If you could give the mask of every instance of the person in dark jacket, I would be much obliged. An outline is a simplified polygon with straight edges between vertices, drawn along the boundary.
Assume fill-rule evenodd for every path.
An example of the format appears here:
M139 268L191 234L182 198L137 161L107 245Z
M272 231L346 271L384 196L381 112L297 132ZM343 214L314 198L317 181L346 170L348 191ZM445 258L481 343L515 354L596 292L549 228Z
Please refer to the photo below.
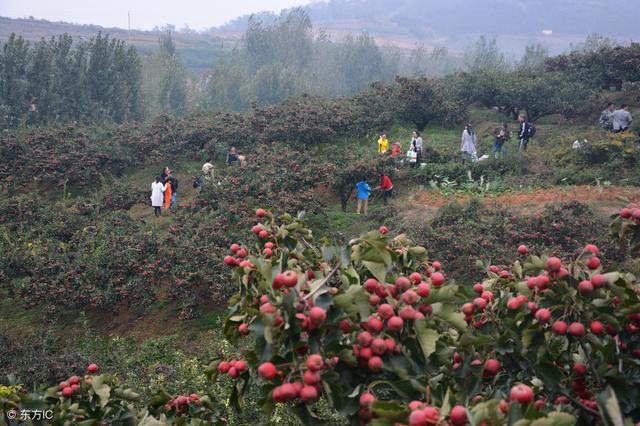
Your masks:
M613 130L613 121L614 103L609 102L606 108L601 113L599 119L599 123L602 129L609 131Z
M170 182L172 190L170 208L174 208L177 204L178 179L174 176L172 171L170 171L168 176L167 177L167 181Z
M519 149L526 152L529 139L530 125L523 114L518 117L519 127L518 135L519 143Z

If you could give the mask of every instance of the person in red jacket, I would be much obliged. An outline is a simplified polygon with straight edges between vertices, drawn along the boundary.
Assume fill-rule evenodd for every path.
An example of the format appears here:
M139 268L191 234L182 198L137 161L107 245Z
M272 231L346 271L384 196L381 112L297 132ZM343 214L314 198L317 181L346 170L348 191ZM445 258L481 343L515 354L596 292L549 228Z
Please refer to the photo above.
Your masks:
M383 200L386 205L388 202L388 198L392 198L393 185L390 179L387 175L383 175L382 177L380 186L379 186L375 188L376 190L381 189L383 192Z

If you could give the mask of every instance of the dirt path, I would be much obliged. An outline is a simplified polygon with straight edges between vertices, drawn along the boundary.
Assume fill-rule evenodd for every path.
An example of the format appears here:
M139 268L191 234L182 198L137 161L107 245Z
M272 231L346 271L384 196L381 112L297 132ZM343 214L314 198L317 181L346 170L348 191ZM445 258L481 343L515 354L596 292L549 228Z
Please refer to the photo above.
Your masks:
M519 191L509 192L493 196L486 196L478 198L488 207L507 207L515 210L524 215L533 215L542 212L546 205L554 203L576 201L585 203L591 206L598 215L609 216L617 211L623 203L619 198L623 197L635 202L640 202L640 188L619 187L567 186L527 191ZM458 194L444 195L438 190L424 190L417 192L412 196L402 201L403 210L409 206L408 215L418 220L434 217L440 207L455 202L465 203L476 197L470 194Z

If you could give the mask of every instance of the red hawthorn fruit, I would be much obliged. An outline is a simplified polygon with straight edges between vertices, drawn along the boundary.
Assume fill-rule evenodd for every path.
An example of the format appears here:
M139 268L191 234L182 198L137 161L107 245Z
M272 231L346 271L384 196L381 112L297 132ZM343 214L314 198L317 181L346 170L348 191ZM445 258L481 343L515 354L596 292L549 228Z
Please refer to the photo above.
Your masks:
M426 282L420 282L417 287L417 292L420 297L428 297L428 296L430 292L430 287L428 283Z
M482 311L486 308L487 304L487 300L481 297L480 297L473 299L473 308L481 312ZM472 313L468 313L466 312L464 313L469 315Z
M581 363L577 363L573 366L572 370L572 374L577 377L581 377L584 376L587 372L587 366Z
M500 270L499 269L496 265L490 265L489 267L489 271L493 273L498 274Z
M307 403L315 401L318 397L318 393L315 387L311 386L304 386L300 391L300 398L303 402Z
M416 319L416 314L418 314L412 307L408 306L407 306L405 307L404 307L400 310L399 315L403 320L407 321L411 321L415 319Z
M325 310L319 307L314 307L309 310L309 316L311 323L312 323L317 326L323 324L326 319L327 315Z
M525 255L528 251L526 246L524 245L520 245L518 248L518 253L522 255Z
M372 278L370 278L366 280L364 284L364 288L367 292L372 293L375 291L378 286L378 281Z
M89 374L93 374L97 373L98 369L98 367L94 362L87 367L87 370Z
M295 399L298 395L299 392L295 385L290 383L286 383L281 386L283 395L286 401L290 401Z
M566 322L562 321L557 321L553 323L552 327L552 331L556 333L556 334L565 335L567 331L568 326Z
M277 373L277 370L274 364L270 362L263 362L258 368L258 372L260 376L266 380L270 380L276 377Z
M596 274L591 278L591 282L595 288L599 288L603 287L606 283L607 281L605 276L600 274Z
M419 299L419 297L417 293L416 293L412 290L406 290L402 295L402 302L408 305L413 305L417 303Z
M70 387L64 387L66 388L62 389L62 396L66 398L70 398L73 394L74 392L72 388Z
M273 389L272 394L273 400L278 403L282 403L286 402L286 398L282 390L282 386L278 386Z
M75 376L71 376L68 381L70 385L76 385L80 383L80 377L73 375Z
M586 265L589 269L594 270L600 267L601 266L601 262L599 258L595 256L588 258Z
M249 331L248 324L244 323L242 323L238 326L238 330L241 335L248 335L249 333Z
M403 319L398 316L394 316L388 320L387 323L387 327L391 330L397 331L401 331L403 329L404 323Z
M584 250L585 252L589 252L595 255L599 254L599 250L598 247L592 244L589 244L585 246Z
M228 255L224 257L223 261L225 265L230 266L235 266L235 259L231 256Z
M269 236L269 232L263 229L258 234L259 238L264 239L268 238Z
M67 387L69 387L71 386L69 382L70 381L62 381L64 382L60 382L58 386L58 389L61 390Z
M272 254L273 254L271 249L267 248L266 247L263 251L263 254L268 258L272 256Z
M441 263L438 261L434 261L432 264L432 268L437 271L441 269Z
M259 234L261 230L263 230L262 226L258 224L252 227L252 232L256 235L258 235Z
M374 338L372 342L370 348L371 346L372 352L376 355L384 355L384 354L387 350L387 346L385 340L381 338Z
M436 272L431 275L431 282L434 286L438 287L442 285L444 283L445 279L444 275L443 274L439 272Z
M240 249L240 245L234 243L230 245L230 250L232 254L236 254L239 249Z
M368 366L370 370L376 373L380 371L381 371L383 363L382 359L378 356L372 356L368 361Z
M410 413L409 420L409 425L412 426L424 426L428 424L427 421L427 413L423 410L425 409L418 409Z
M515 298L511 298L507 303L507 308L511 310L515 310L519 309L522 304L519 299Z
M359 348L359 358L363 360L367 361L373 356L373 352L371 348L369 347Z
M386 226L382 226L379 228L379 232L383 235L387 234L388 232L388 228Z
M356 339L359 345L364 348L364 347L368 347L370 346L373 339L370 333L366 331L363 331L358 334Z
M394 310L392 306L388 304L384 304L380 305L377 312L381 319L386 320L387 320L393 316L394 316Z
M481 294L484 290L484 288L481 283L475 283L473 287L474 292Z
M397 349L399 349L394 339L392 338L387 337L384 341L388 352L393 352Z
M408 405L408 409L409 407L410 411L414 411L423 408L425 404L424 403L420 401L414 400L415 401L411 401Z
M494 299L494 295L493 292L489 291L483 291L481 295L481 298L485 299L488 302L492 301Z
M274 314L276 313L276 309L272 304L268 303L265 303L260 306L260 313L263 314Z
M420 273L416 272L413 272L409 277L410 281L416 284L422 281L422 277ZM397 280L396 283L397 285Z
M376 306L381 303L381 298L377 295L375 294L373 294L369 296L368 300L371 306Z
M534 395L533 390L529 386L522 384L515 386L511 388L510 395L511 400L517 401L521 404L525 405L530 403L533 401Z
M287 270L289 271L285 271L282 275L282 280L285 286L289 287L293 287L297 285L298 280L298 276L296 272L295 271Z
M578 288L579 292L583 295L585 296L590 295L593 291L593 287L594 289L592 282L587 280L584 280L579 283Z
M73 384L72 383L71 388L74 393L76 393L80 392L81 388L79 384Z
M236 367L230 367L229 372L228 370L228 375L233 378L237 378L239 375L239 373Z
M510 276L509 272L505 270L501 271L500 270L499 277L503 279L508 279Z
M600 335L603 331L604 327L603 323L597 320L595 320L591 322L590 327L589 327L591 332L596 335Z
M318 354L311 354L307 359L305 363L308 369L315 372L323 368L324 364L324 362L322 356Z
M585 333L585 329L584 325L578 322L574 322L569 325L568 330L570 334L574 336L579 337L583 336Z
M461 426L467 424L467 416L465 407L461 406L462 405L457 405L452 408L450 414L451 421L454 426Z
M360 396L359 401L361 407L370 407L373 403L375 401L375 397L372 393L368 392L365 392Z
M484 366L483 375L486 377L495 377L495 376L498 372L500 368L500 362L495 359L489 359L485 362Z
M570 400L565 396L564 395L560 395L556 397L554 401L554 405L564 405L569 404Z
M397 288L403 291L408 289L411 287L411 283L409 279L405 277L400 277L396 279L395 284Z
M228 372L230 368L230 363L226 361L223 361L218 364L218 370L219 372L224 374Z
M343 333L347 333L351 332L352 328L352 325L350 321L346 319L340 321L339 326Z
M320 382L321 378L320 373L308 370L303 373L303 380L304 384L309 385L314 385L319 382Z
M528 308L531 314L535 314L537 311L537 305L533 302L528 302Z
M239 372L244 372L248 367L247 361L239 360L237 361L236 362L235 367L238 371Z
M546 264L547 266L547 270L551 272L557 272L560 270L561 266L561 261L559 258L555 257L549 257L547 260Z
M474 310L474 305L470 303L465 303L462 307L462 311L465 315L470 316L473 314ZM480 299L483 300L486 304L486 300L485 302L484 299Z
M256 215L258 218L262 218L266 215L266 211L264 209L260 208L259 207L256 211Z
M273 249L275 246L273 242L266 242L264 246L264 247L269 249Z
M383 322L378 318L373 316L370 316L367 320L366 325L368 330L374 333L379 333L383 330L384 326Z
M504 414L507 414L509 410L509 404L503 399L499 401L499 407L500 411Z
M544 275L539 275L537 278L537 285L538 289L543 290L547 288L550 282L550 280L548 276Z
M247 250L244 248L242 248L238 250L237 255L239 258L244 259L248 254Z

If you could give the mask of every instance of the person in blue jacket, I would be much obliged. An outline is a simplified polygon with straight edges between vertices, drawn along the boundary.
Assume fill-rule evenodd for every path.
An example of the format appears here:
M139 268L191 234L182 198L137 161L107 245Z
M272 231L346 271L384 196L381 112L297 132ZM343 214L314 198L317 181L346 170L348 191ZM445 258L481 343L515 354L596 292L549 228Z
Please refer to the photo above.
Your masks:
M359 215L363 204L364 204L364 214L367 215L368 205L368 200L371 189L364 179L363 179L356 184L356 188L358 200L357 214Z

